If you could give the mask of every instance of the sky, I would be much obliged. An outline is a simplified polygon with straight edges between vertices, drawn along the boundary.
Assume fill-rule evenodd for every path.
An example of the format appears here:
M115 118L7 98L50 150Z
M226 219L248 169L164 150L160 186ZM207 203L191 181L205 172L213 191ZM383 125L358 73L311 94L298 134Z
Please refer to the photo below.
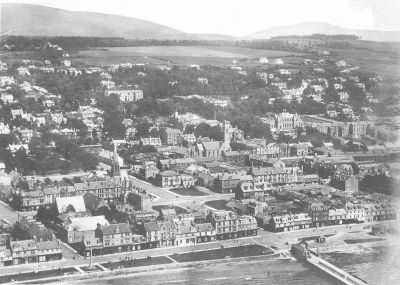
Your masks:
M14 2L35 4L75 11L86 11L120 15L148 20L174 28L184 32L224 34L236 36L243 36L260 30L278 26L282 26L312 21L324 22L349 28L356 29L400 30L400 0L244 0L128 0L23 0L0 0L0 2Z

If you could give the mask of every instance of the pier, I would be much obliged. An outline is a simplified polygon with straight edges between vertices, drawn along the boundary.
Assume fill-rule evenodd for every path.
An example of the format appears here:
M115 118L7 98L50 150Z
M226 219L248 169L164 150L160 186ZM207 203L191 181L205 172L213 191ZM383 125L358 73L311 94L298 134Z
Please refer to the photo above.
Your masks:
M323 271L332 277L336 279L344 284L349 285L364 285L368 283L365 281L339 268L318 256L316 253L308 249L307 243L303 242L301 243L292 245L291 251L294 256L298 259L306 262Z

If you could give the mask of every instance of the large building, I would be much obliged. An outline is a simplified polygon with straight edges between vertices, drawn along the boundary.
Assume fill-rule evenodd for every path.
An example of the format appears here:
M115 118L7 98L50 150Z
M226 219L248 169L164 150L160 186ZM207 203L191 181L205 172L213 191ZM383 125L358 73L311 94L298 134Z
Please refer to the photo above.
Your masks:
M334 136L341 137L353 137L357 138L362 136L366 134L368 129L369 123L365 121L358 121L348 122L338 121L331 119L326 118L316 115L303 115L302 118L305 127L315 128L320 132Z
M116 94L119 98L121 102L132 102L137 101L143 98L143 91L138 89L135 89L130 86L117 86L119 87L112 88L105 90L104 94L105 96L109 96L113 94Z
M275 117L275 127L277 132L285 132L289 133L294 132L295 129L299 127L303 127L303 122L302 120L298 114L293 114L286 112L281 112L283 113L276 114Z

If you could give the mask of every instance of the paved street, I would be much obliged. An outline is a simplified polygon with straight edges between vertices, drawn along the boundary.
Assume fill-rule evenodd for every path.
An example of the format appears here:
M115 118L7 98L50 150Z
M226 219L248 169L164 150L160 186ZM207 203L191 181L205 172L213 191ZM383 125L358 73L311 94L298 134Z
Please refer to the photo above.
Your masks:
M369 224L347 225L341 225L318 229L308 229L290 232L274 233L262 230L259 230L259 235L254 237L249 237L233 240L229 240L198 244L194 246L174 247L157 248L153 249L109 255L99 256L93 257L93 263L99 263L121 260L127 257L132 258L144 258L148 256L162 256L195 251L215 249L222 246L229 247L250 244L259 244L265 246L278 246L280 250L290 249L290 243L295 242L298 238L332 233L349 233L362 229L366 226L374 223ZM0 275L24 272L31 272L34 270L42 270L63 267L79 266L88 265L89 260L81 257L74 260L68 259L64 259L60 261L19 265L10 267L0 268ZM399 222L387 221L382 224L394 224L399 225Z
M8 206L5 202L1 201L0 202L0 218L3 219L4 219L12 223L15 223L18 219L18 212Z
M204 192L211 195L199 196L184 196L178 195L167 190L153 185L150 183L141 180L132 176L129 176L130 181L139 189L144 190L149 193L159 198L152 201L154 205L176 205L188 203L194 201L202 203L209 201L216 200L228 200L234 196L234 194L218 194L211 191L207 189ZM206 188L201 188L202 191Z

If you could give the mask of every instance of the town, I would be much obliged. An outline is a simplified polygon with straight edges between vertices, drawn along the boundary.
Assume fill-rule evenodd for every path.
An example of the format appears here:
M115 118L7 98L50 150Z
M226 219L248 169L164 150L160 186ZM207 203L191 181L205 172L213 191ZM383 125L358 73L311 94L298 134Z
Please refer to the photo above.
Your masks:
M314 230L330 233L343 228L369 225L374 230L390 230L384 222L397 220L398 205L395 186L398 181L397 159L400 152L400 128L391 115L399 106L384 106L379 96L386 84L385 76L364 72L348 60L323 49L301 56L275 57L267 56L233 61L228 65L122 63L107 65L84 65L75 53L47 39L38 43L33 58L17 57L3 58L0 64L0 211L1 215L0 266L9 269L23 265L44 263L51 269L65 261L65 267L86 264L97 256L117 261L134 252L142 252L150 258L157 248L170 248L167 254L175 254L174 248L211 248L236 240L256 244L260 241L274 253L289 245L271 240L279 233L307 232L309 237L315 235ZM16 51L16 45L11 37L1 42L3 51ZM111 262L97 266L108 268L113 267ZM78 267L77 273L88 268Z

